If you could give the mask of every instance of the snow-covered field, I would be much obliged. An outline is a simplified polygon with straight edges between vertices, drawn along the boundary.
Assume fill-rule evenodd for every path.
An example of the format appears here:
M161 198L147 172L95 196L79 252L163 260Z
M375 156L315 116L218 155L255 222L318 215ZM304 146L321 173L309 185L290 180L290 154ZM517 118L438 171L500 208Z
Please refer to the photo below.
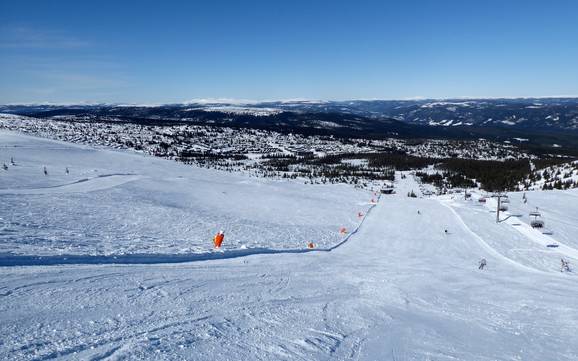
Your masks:
M0 359L19 360L77 359L82 360L470 360L578 360L578 277L558 270L561 256L575 268L578 262L573 256L578 245L572 237L578 220L578 192L527 192L528 204L523 206L512 193L510 215L537 206L543 211L551 236L523 228L527 217L497 224L491 206L449 197L410 198L405 195L412 190L419 192L419 186L411 175L396 181L397 194L383 197L363 220L358 232L330 252L260 254L181 263L0 266ZM198 169L151 157L82 147L6 133L0 133L0 163L13 155L16 165L0 171L1 243L4 261L19 255L83 255L162 254L170 256L208 252L210 233L221 227L227 231L225 256L242 246L270 249L301 249L309 239L329 247L344 239L337 231L343 225L351 229L361 222L356 212L367 212L372 194L344 186L319 186L248 178L242 175ZM561 244L560 248L547 248L541 242L544 235ZM488 260L485 270L477 270L480 258ZM48 177L41 172L46 164Z
M196 168L139 154L109 151L7 133L0 133L0 163L10 164L12 156L15 163L5 171L0 168L0 254L49 255L57 254L78 255L163 254L204 253L212 248L212 237L220 228L226 231L225 249L251 248L302 249L311 241L321 247L332 247L345 237L338 232L340 228L354 229L360 222L358 212L366 213L374 194L343 185L309 185L252 178L241 175ZM49 175L43 175L44 166Z

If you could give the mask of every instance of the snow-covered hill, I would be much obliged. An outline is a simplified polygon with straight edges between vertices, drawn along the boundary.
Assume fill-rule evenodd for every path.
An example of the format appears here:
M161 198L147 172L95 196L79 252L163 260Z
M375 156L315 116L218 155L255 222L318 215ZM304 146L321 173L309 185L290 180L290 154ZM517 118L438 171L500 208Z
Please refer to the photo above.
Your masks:
M212 235L220 229L228 231L224 248L303 248L311 241L322 247L331 247L344 237L338 232L341 227L352 229L360 222L358 212L366 213L373 193L342 185L324 185L308 186L298 183L252 178L242 174L233 174L198 168L135 153L107 151L7 133L0 133L0 161L8 165L8 170L0 169L0 195L3 205L0 211L0 252L33 255L65 254L116 255L130 253L164 254L201 253L210 251ZM43 174L44 166L48 174Z
M318 102L267 102L251 106L274 107L281 109L300 109L308 111L343 112L365 116L386 116L402 121L412 123L446 127L469 126L495 126L509 128L567 129L578 130L578 98L529 98L507 99L481 99L431 99L409 100L357 100Z
M0 259L0 360L141 360L481 360L578 360L578 308L573 297L578 291L575 272L560 272L560 259L567 260L574 271L578 263L576 239L577 191L527 192L524 204L520 193L511 194L509 219L496 224L492 201L463 200L459 194L425 198L419 192L420 186L411 173L396 173L396 195L383 195L368 213L373 194L346 186L323 186L250 178L243 175L197 168L134 153L103 150L8 133L0 133L0 159L8 163L13 156L15 165L0 171L0 242L4 253ZM226 228L226 250L216 259L181 257L208 251L209 236L220 227ZM543 211L550 233L546 235L528 226L527 209L538 206ZM309 240L339 246L330 251L268 253L269 249L304 248ZM336 228L345 225L358 231L345 237ZM254 241L260 246L250 255L240 252ZM140 265L129 255L150 254ZM115 260L114 264L93 264L95 260ZM483 270L477 268L482 257L488 264ZM544 241L557 243L558 247L547 247ZM414 189L417 199L405 196Z
M538 189L548 190L557 189L563 189L578 188L578 161L574 161L550 166L548 167L534 170L520 185L520 190L529 189L533 190Z

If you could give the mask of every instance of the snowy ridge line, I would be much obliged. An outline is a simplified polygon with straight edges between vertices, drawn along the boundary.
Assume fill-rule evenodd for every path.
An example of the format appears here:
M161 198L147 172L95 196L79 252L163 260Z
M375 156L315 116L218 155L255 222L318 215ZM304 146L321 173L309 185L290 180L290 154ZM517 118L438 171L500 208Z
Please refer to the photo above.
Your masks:
M229 259L264 254L298 254L314 252L330 252L346 243L353 235L357 233L363 224L366 218L379 201L380 195L376 203L372 204L356 228L350 233L340 242L335 245L328 248L310 249L283 249L255 248L224 250L224 252L214 252L187 254L137 254L115 255L55 255L45 256L23 255L14 255L0 254L0 267L31 266L81 265L116 264L159 264L180 263L226 259Z
M487 252L496 258L504 261L521 270L529 272L543 274L553 276L553 273L541 271L531 267L526 266L515 261L505 256L497 251L481 238L478 234L471 230L455 210L445 201L439 200L440 204L449 209L455 216L458 221L466 232L470 233Z

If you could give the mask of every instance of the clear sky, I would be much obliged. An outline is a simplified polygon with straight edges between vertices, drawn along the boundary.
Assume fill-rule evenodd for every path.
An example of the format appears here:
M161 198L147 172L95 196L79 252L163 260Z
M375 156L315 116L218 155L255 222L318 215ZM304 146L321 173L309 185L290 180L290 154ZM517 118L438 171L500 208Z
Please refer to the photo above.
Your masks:
M196 98L283 99L301 98L314 99L398 99L422 97L426 98L578 95L578 0L498 0L318 1L314 0L264 1L166 1L0 0L0 103L31 102L99 102L152 103L180 102Z

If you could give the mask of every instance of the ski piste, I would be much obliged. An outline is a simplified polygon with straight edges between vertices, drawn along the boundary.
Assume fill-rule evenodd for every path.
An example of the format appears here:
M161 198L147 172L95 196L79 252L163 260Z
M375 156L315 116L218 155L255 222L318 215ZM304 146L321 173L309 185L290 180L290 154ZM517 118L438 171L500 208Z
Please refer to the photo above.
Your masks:
M349 187L304 185L186 167L173 162L118 152L99 150L0 132L0 157L8 149L19 148L18 167L2 174L0 201L12 208L0 207L0 273L0 358L13 360L64 359L154 359L373 360L382 358L428 360L576 360L578 355L578 311L571 295L578 291L575 272L560 272L560 257L578 265L571 251L577 248L575 216L577 203L562 200L576 199L577 191L527 192L527 205L516 192L509 194L511 214L523 214L516 223L529 225L528 213L538 205L553 232L543 244L542 233L520 232L519 226L505 222L497 223L489 206L451 196L424 196L416 179L409 172L396 173L396 194L384 195L371 207L373 193ZM68 221L82 225L84 243L74 248L64 240L73 238L43 237L75 226ZM220 252L212 249L211 236L221 228L227 232ZM123 223L107 226L110 214L123 213ZM250 204L251 217L229 222L241 214L245 204ZM118 200L135 202L130 212L114 202ZM97 178L101 174L132 174L130 182L124 176ZM57 187L85 178L72 189ZM205 183L216 189L205 197ZM63 157L68 158L69 175L65 173ZM487 261L483 270L478 269L481 258ZM113 229L120 237L106 238ZM49 180L41 173L45 164ZM235 191L252 195L249 200ZM413 189L417 198L406 197ZM315 211L302 210L303 204ZM306 247L313 240L315 249Z

